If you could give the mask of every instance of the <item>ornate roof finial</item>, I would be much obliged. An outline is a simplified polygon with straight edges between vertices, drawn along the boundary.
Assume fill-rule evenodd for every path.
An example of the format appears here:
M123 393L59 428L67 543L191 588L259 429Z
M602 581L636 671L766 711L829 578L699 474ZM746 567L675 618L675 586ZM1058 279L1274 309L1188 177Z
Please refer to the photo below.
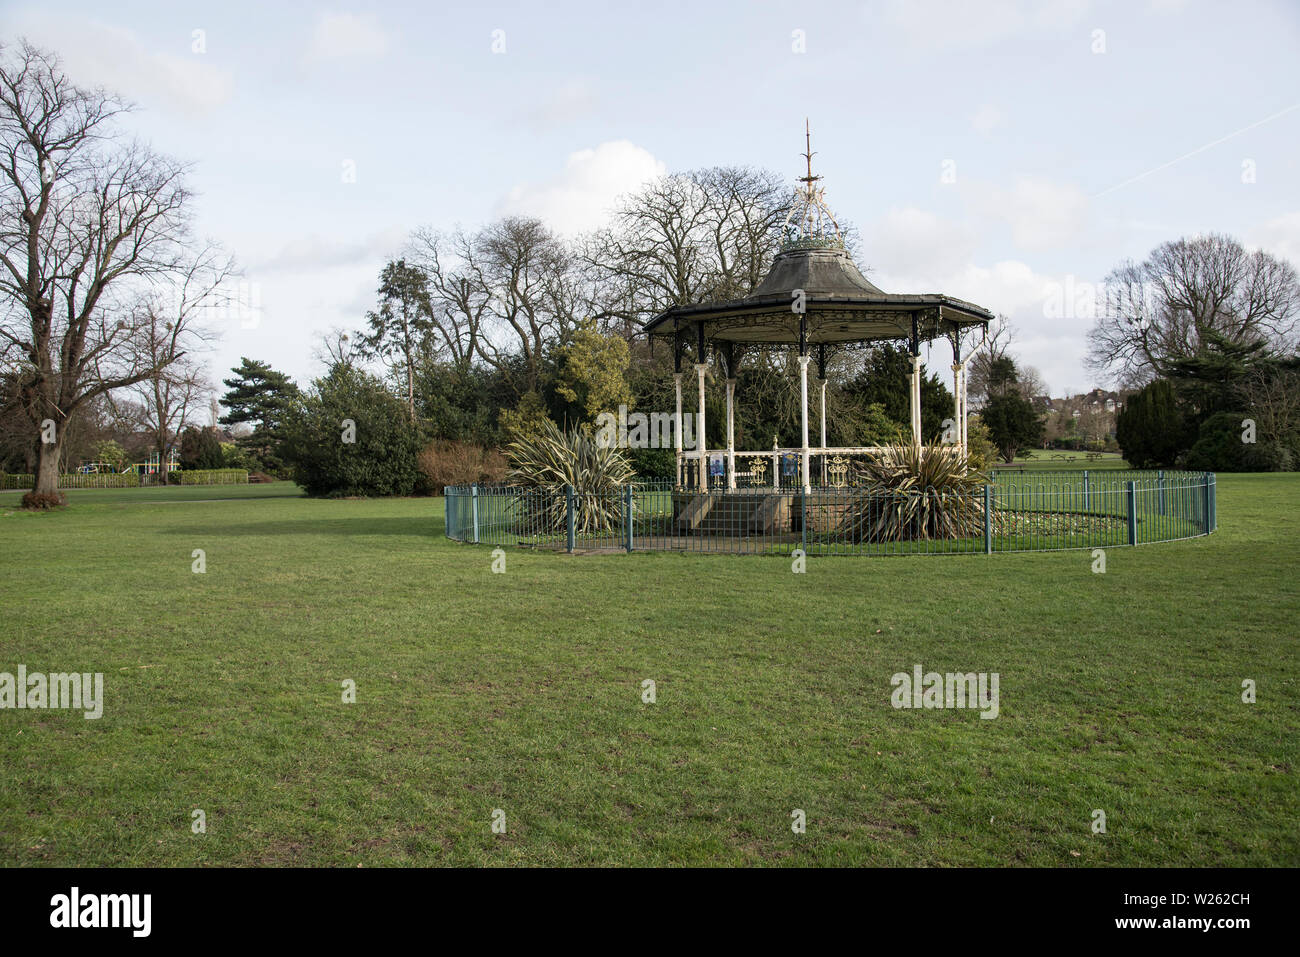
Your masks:
M786 219L783 249L825 247L843 247L843 237L833 216L823 200L824 189L814 185L823 178L812 172L812 158L815 154L811 149L810 123L806 117L805 126L806 151L803 155L806 160L806 176L797 179L805 185L802 190L796 189L791 209Z

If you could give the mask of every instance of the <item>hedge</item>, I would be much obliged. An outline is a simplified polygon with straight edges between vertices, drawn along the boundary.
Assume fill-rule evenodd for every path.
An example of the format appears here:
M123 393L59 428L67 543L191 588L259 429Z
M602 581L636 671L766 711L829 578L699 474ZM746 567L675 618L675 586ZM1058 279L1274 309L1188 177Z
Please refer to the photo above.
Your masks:
M170 473L168 481L174 481L174 477L179 475L180 485L211 485L234 484L247 484L249 473L242 469L212 469L210 470L184 470Z
M59 475L59 489L98 488L121 488L160 485L164 483L160 475L140 475L133 472L120 473L76 473ZM248 484L248 471L239 469L175 471L168 473L165 484L198 485ZM34 474L6 473L0 472L0 490L31 490L35 484Z

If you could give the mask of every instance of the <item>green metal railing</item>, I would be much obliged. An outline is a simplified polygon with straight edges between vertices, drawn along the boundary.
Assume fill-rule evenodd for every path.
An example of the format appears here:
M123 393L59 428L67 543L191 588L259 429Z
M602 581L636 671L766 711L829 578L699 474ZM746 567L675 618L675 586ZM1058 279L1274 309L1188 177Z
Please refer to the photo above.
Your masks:
M1110 547L1172 541L1210 534L1217 526L1214 473L1101 470L996 474L974 493L924 492L893 494L865 488L758 489L698 491L665 481L640 481L588 494L568 486L536 487L481 485L445 488L447 537L465 543L542 548L567 551L644 550L788 555L798 548L810 555L873 555L983 553Z

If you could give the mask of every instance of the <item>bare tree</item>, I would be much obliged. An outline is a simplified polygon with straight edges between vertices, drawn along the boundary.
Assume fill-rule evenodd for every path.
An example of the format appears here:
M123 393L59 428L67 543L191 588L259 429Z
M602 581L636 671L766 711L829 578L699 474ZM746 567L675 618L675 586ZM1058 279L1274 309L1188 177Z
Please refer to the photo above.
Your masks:
M186 356L170 363L156 375L133 386L130 390L143 411L143 428L149 435L152 449L158 453L160 463L165 462L168 448L179 441L179 437L186 427L206 410L213 391L213 387L202 365L191 356Z
M1259 438L1271 442L1282 441L1300 428L1300 364L1294 358L1287 363L1252 363L1236 385L1236 389L1245 409L1255 419Z
M760 282L781 244L781 227L790 202L789 191L774 173L741 167L728 167L664 176L624 199L616 210L611 225L587 238L579 255L598 292L597 318L620 321L628 333L647 318L671 306L744 297Z
M1016 370L1017 374L1017 387L1024 397L1032 399L1048 395L1048 388L1039 370L1035 367L1023 364L1017 364Z
M317 344L312 353L313 360L324 366L327 371L337 365L350 366L354 364L359 352L357 344L352 333L338 326L330 328L329 332L319 334Z
M478 350L483 359L496 368L519 395L538 392L545 350L571 329L580 316L575 314L576 288L572 257L562 241L537 218L509 217L489 225L476 237L475 252L490 294L487 328L478 340Z
M979 350L970 361L967 372L967 389L969 397L977 409L990 397L993 390L992 379L997 377L991 374L1002 365L999 360L1011 358L1009 352L1015 337L1014 328L1006 316L1000 314L990 326L988 337Z
M1101 317L1090 332L1089 369L1116 377L1124 386L1134 386L1166 373L1171 364L1200 354L1208 334L1217 334L1240 345L1263 341L1276 348L1286 346L1294 335L1300 300L1300 286L1294 266L1261 250L1250 252L1232 237L1211 234L1161 244L1142 263L1124 262L1107 276Z
M184 183L185 167L117 134L111 124L128 106L107 92L76 87L63 73L56 57L24 43L19 49L0 51L0 342L21 367L20 403L40 432L35 492L56 495L62 430L81 405L111 391L132 386L157 374L185 351L180 345L199 311L192 306L171 311L173 325L160 353L153 342L152 304L162 289L184 286L189 270L204 260L189 243L190 194Z
M427 275L432 315L434 353L447 356L459 370L467 370L479 356L481 336L487 324L493 298L479 253L476 237L459 228L448 234L425 227L414 231L408 244L408 258Z

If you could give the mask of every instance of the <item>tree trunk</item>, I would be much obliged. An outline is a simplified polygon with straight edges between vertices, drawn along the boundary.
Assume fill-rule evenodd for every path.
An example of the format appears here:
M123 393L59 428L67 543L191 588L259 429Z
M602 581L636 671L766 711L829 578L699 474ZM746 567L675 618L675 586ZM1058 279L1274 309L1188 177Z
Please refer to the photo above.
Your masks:
M39 494L58 495L58 486L60 455L61 447L58 441L51 443L40 442L37 449L37 462L34 491Z

